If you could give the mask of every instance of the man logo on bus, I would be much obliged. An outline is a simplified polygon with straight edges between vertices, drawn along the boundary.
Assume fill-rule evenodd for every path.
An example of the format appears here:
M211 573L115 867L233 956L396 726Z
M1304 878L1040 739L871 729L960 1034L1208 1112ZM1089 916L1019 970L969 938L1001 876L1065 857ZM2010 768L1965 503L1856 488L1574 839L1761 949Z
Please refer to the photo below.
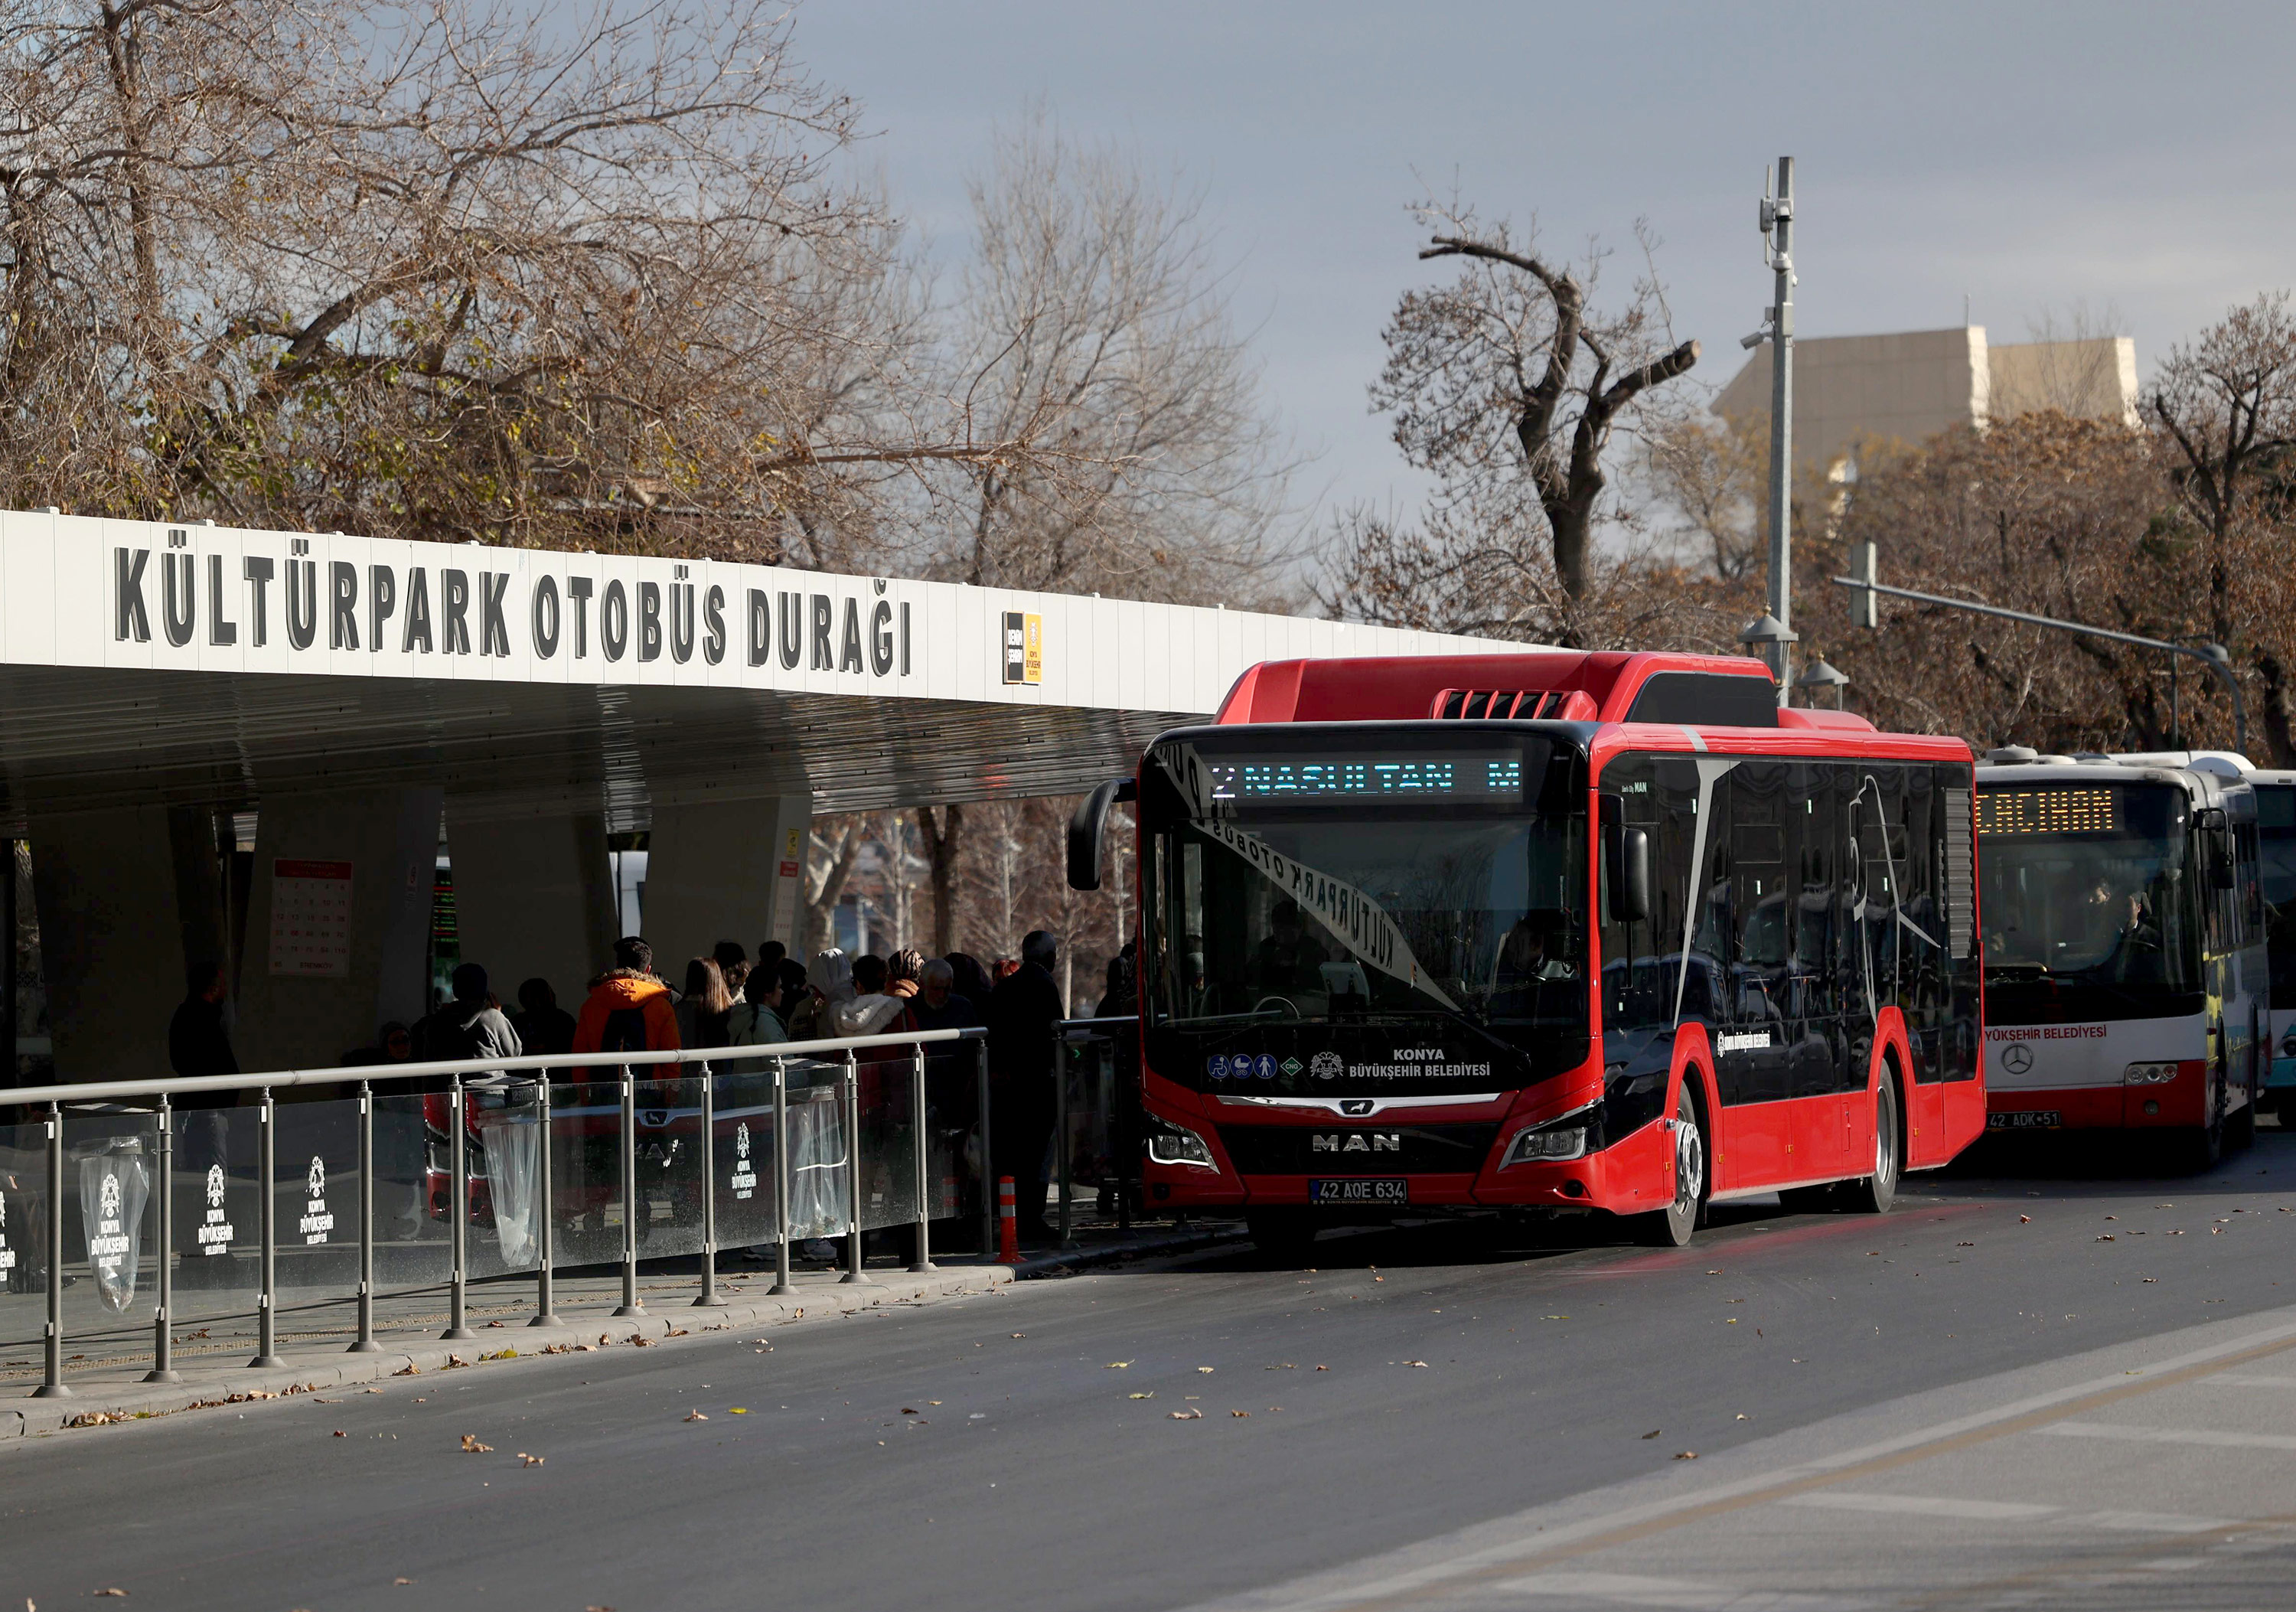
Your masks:
M2013 1043L2005 1049L2002 1061L2005 1071L2013 1074L2023 1074L2032 1068L2033 1057L2030 1048L2026 1043Z
M206 1198L210 1208L218 1208L223 1205L226 1194L225 1173L220 1164L210 1165L206 1180Z
M1338 1077L1343 1070L1343 1060L1337 1052L1327 1049L1316 1053L1309 1062L1309 1072L1318 1080L1330 1080Z

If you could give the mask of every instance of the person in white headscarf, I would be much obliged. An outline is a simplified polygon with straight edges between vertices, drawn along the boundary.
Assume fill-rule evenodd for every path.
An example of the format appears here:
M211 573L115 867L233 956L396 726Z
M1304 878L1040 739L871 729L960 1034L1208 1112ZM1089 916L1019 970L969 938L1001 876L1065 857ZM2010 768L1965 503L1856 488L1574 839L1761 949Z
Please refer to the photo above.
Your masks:
M837 1033L831 1026L831 1008L836 1004L852 999L854 994L849 961L841 949L829 948L815 955L808 967L808 991L805 1000L783 1004L788 1010L784 1015L791 1041L827 1039Z

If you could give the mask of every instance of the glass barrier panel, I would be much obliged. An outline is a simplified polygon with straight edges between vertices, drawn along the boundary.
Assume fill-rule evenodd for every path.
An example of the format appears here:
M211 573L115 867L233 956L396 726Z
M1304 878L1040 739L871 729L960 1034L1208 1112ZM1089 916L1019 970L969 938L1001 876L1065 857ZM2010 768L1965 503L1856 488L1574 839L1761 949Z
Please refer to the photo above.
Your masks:
M861 1224L865 1230L914 1223L918 1203L914 1088L914 1060L909 1056L861 1063L858 1068L861 1188Z
M1099 1032L1070 1031L1062 1043L1062 1072L1066 1089L1069 1180L1073 1198L1080 1202L1096 1199L1103 1209L1111 1208L1119 1176L1115 1123L1117 1091L1116 1045L1111 1038Z
M622 1257L624 1213L620 1171L621 1108L619 1078L603 1069L596 1078L554 1082L552 1092L552 1154L554 1271L618 1264Z
M444 1092L379 1094L373 1100L375 1287L378 1295L446 1286L452 1279L451 1224L447 1218L453 1200L447 1095ZM389 1322L379 1315L379 1328Z
M699 1254L702 1245L702 1186L700 1076L639 1081L636 1109L637 1251L641 1261Z
M793 1058L787 1066L790 1175L790 1236L794 1239L829 1238L844 1235L849 1225L850 1150L845 1131L841 1089L844 1064Z
M935 1225L934 1246L978 1251L980 1217L982 1212L987 1171L980 1145L978 1055L970 1044L961 1044L958 1052L929 1052L927 1065L928 1191L932 1201L931 1216L937 1222L955 1221L954 1225Z
M175 1259L171 1324L178 1352L188 1355L209 1352L202 1345L243 1334L251 1338L260 1290L260 1197L258 1164L262 1128L258 1106L238 1105L234 1094L224 1094L227 1106L174 1109L170 1192Z
M360 1114L356 1098L316 1101L281 1101L275 1104L274 1197L277 1303L283 1309L329 1300L356 1301L358 1278L358 1225L361 1183L358 1173ZM317 1313L279 1321L282 1330L350 1329L354 1319L348 1311L338 1317Z
M466 1167L472 1182L466 1232L466 1277L472 1281L535 1270L539 1262L540 1113L537 1085L529 1076L482 1075L464 1086Z
M20 1363L29 1359L36 1372L45 1336L46 1312L47 1139L45 1120L0 1125L0 1371L11 1378L20 1376Z
M722 1252L771 1244L776 1237L774 1131L775 1115L773 1072L770 1060L744 1060L726 1065L726 1072L715 1075L714 1106L716 1133L713 1156L718 1238Z

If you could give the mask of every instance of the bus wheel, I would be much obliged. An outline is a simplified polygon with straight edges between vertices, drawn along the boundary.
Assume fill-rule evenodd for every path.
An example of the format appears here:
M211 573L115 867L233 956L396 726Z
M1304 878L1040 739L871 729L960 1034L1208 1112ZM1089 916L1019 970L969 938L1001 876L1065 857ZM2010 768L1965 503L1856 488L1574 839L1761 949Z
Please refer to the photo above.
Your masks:
M1707 1189L1707 1147L1695 1101L1686 1085L1679 1095L1674 1128L1676 1186L1673 1203L1667 1208L1630 1217L1636 1240L1647 1246L1678 1247L1689 1245L1702 1213Z
M1876 1097L1874 1172L1872 1175L1847 1185L1846 1191L1851 1208L1859 1213L1887 1213L1892 1206L1902 1161L1901 1131L1895 1082L1884 1078Z
M2216 1167L2223 1158L2226 1124L2219 1102L2208 1124L2184 1131L2184 1164L2188 1173L2203 1173Z
M1319 1230L1316 1221L1308 1214L1278 1210L1247 1212L1246 1223L1248 1233L1260 1253L1279 1262L1293 1262L1304 1260Z

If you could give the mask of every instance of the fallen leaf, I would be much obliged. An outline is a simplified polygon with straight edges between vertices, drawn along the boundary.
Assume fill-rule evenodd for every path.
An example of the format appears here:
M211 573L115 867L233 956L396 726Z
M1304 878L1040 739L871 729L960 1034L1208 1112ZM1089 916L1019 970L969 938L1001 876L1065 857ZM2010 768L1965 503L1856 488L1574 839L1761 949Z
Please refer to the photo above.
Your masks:
M1747 1420L1751 1419L1745 1413L1736 1413L1734 1419L1739 1420Z
M2149 1278L2141 1279L2144 1283L2150 1284L2157 1282L2157 1279Z
M449 1359L443 1369L448 1369L459 1368L468 1368L472 1362L463 1359L460 1355L450 1355Z
M2030 1223L2031 1219L2030 1215L2021 1214L2019 1216L2020 1223Z
M654 1340L642 1335L634 1335L630 1340L631 1345L640 1347L653 1346Z
M1313 1369L1317 1371L1326 1371L1331 1369L1326 1365L1318 1364Z
M1201 1374L1212 1374L1216 1369L1209 1366L1201 1366L1195 1369Z
M411 1362L407 1366L394 1373L394 1377L409 1377L421 1374L419 1367Z
M1120 1361L1108 1363L1105 1369L1128 1369L1129 1365L1134 1362L1128 1361Z
M744 1407L734 1407L729 1409L729 1413L739 1415L749 1414L748 1408Z
M914 1416L921 1414L916 1409L904 1406L899 1413L905 1416Z
M1699 1458L1694 1451L1685 1451L1676 1453L1672 1459L1678 1460L1693 1460Z
M1655 1428L1639 1437L1644 1441L1654 1440L1660 1436L1662 1429Z
M409 1577L395 1577L392 1583L396 1586L411 1585L414 1581Z
M1427 1368L1428 1363L1423 1360L1416 1360L1406 1362L1409 1367L1423 1369Z
M1024 1333L1015 1333L1009 1336L1015 1339L1021 1339L1025 1338L1027 1335Z
M1202 1414L1199 1410L1189 1409L1168 1413L1168 1419L1200 1419Z
M488 1321L487 1326L491 1328L499 1328L504 1327L504 1323L499 1320Z
M1247 1410L1232 1410L1231 1416L1234 1418L1249 1418L1251 1413Z
M544 1465L545 1458L540 1455L520 1452L519 1457L523 1467L530 1468Z
M336 1438L343 1438L348 1436L347 1433L343 1430L334 1430L332 1435Z
M697 1410L690 1412L685 1420L688 1422L701 1421L709 1419L705 1414Z
M1154 1398L1153 1391L1131 1393L1128 1396L1128 1400L1144 1401Z
M461 1449L465 1452L490 1452L493 1447L481 1443L472 1435L467 1433L462 1435Z

